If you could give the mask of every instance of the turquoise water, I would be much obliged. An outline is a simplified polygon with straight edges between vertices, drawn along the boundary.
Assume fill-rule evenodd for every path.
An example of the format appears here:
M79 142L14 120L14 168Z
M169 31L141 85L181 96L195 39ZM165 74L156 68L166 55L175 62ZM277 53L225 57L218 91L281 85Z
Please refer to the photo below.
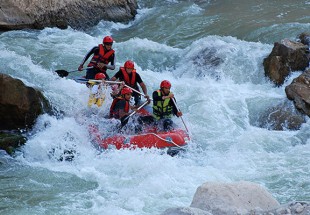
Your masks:
M270 2L242 1L139 1L140 8L136 19L128 24L102 22L87 31L51 28L40 30L11 31L0 34L1 72L23 80L27 85L39 88L57 110L64 112L64 117L41 115L32 131L28 133L29 139L26 144L14 158L0 152L0 214L119 214L138 215L159 214L171 206L189 206L197 187L206 181L233 182L243 180L261 184L281 203L296 200L310 201L309 162L310 155L309 138L309 120L297 131L272 131L254 126L257 115L270 106L286 101L284 89L300 72L294 73L281 88L275 88L264 76L262 61L271 52L274 42L287 38L295 40L298 34L310 30L309 1L274 1ZM190 131L192 141L187 153L177 157L170 157L157 150L100 152L91 145L87 127L91 123L98 123L104 133L110 129L103 117L108 112L109 98L101 109L87 109L88 88L69 79L84 73L72 73L68 79L61 79L53 72L57 69L75 70L88 50L99 43L104 35L112 35L116 42L113 46L117 56L117 69L128 59L134 60L138 71L146 84L149 92L157 89L161 80L166 79L170 80L185 122ZM74 149L76 153L73 162L57 161L65 149ZM182 120L174 119L175 123L182 127Z

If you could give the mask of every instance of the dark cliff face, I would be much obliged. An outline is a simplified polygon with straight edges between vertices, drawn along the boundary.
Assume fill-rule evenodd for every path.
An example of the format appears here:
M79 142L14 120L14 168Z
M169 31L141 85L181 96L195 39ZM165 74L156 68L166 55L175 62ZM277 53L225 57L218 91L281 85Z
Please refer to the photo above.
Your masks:
M4 31L7 30L14 30L27 28L34 29L42 29L45 27L53 27L66 28L69 26L75 29L84 29L96 25L102 20L121 22L127 22L134 19L137 12L138 5L136 0L67 0L60 2L56 0L49 1L39 0L7 0L0 5L0 30Z

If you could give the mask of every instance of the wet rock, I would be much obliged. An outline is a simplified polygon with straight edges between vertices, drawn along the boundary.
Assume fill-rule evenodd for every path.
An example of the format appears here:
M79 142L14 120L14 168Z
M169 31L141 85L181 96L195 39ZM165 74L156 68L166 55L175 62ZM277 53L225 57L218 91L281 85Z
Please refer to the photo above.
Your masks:
M299 130L303 122L304 124L305 122L305 116L296 110L294 106L291 102L286 101L273 107L268 108L265 112L260 115L257 121L257 126L263 128L265 128L269 130L279 130L277 131L286 130Z
M24 144L25 144L26 140L26 138L20 134L11 132L4 133L6 132L0 132L0 149L5 150L8 154L12 155L14 153L15 149L19 147Z
M224 60L217 56L217 50L214 48L206 48L198 53L196 57L192 59L193 64L199 68L203 68L201 69L197 69L194 75L196 76L194 77L203 77L207 75L209 75L217 80L220 80L221 78L220 74L216 73L216 70L210 68L212 68L217 67L223 63L225 61ZM208 74L204 73L207 71L211 72Z
M275 43L272 51L268 57L264 59L263 63L264 67L265 75L271 79L277 86L281 86L290 73L292 71L305 70L309 65L309 59L307 56L308 50L308 46L298 42L294 42L287 39L283 39L280 44L277 42Z
M310 69L308 69L308 70L292 81L292 83L285 88L286 96L287 94L288 99L293 100L296 107L299 110L303 113L309 116L310 116Z
M301 33L298 37L300 40L300 42L308 46L310 46L310 33L303 32L305 33Z
M132 20L135 16L137 12L137 0L67 0L61 1L53 0L49 1L41 0L7 0L1 2L0 19L0 30L8 30L29 28L40 29L47 27L52 27L67 28L69 25L73 28L86 28L97 24L102 20L121 22L126 22Z
M48 102L40 91L33 88L25 86L21 80L15 79L7 75L0 73L0 130L14 130L30 128L32 127L37 117L38 116L46 112L50 112L51 108Z

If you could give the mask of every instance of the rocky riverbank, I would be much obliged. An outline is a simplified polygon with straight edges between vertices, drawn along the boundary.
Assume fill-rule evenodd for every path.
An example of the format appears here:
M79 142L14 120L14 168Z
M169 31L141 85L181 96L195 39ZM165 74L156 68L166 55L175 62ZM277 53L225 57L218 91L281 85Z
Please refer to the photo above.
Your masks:
M49 1L41 0L7 0L1 2L0 19L0 31L23 29L27 28L34 29L42 29L45 27L51 27L66 28L69 26L76 29L82 29L96 25L99 21L104 20L118 22L127 22L134 19L137 12L138 5L136 0L65 0L61 1L53 0Z
M241 181L242 182L228 183L207 182L197 188L190 207L181 207L171 208L162 213L161 215L310 215L310 202L305 202L297 201L286 204L280 205L278 201L272 197L272 196L266 189L259 185L251 182Z

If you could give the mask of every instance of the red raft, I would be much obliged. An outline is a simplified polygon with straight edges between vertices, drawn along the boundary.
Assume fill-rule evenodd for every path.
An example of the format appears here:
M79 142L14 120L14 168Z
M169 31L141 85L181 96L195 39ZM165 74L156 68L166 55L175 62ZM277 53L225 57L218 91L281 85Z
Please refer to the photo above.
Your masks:
M100 148L107 149L126 149L131 148L129 149L144 148L155 148L167 150L168 154L173 156L177 154L181 151L184 151L187 144L190 138L186 131L180 129L176 129L168 131L157 131L156 128L151 128L143 131L143 133L134 135L124 135L120 134L102 139L97 127L91 125L90 131L95 141Z

